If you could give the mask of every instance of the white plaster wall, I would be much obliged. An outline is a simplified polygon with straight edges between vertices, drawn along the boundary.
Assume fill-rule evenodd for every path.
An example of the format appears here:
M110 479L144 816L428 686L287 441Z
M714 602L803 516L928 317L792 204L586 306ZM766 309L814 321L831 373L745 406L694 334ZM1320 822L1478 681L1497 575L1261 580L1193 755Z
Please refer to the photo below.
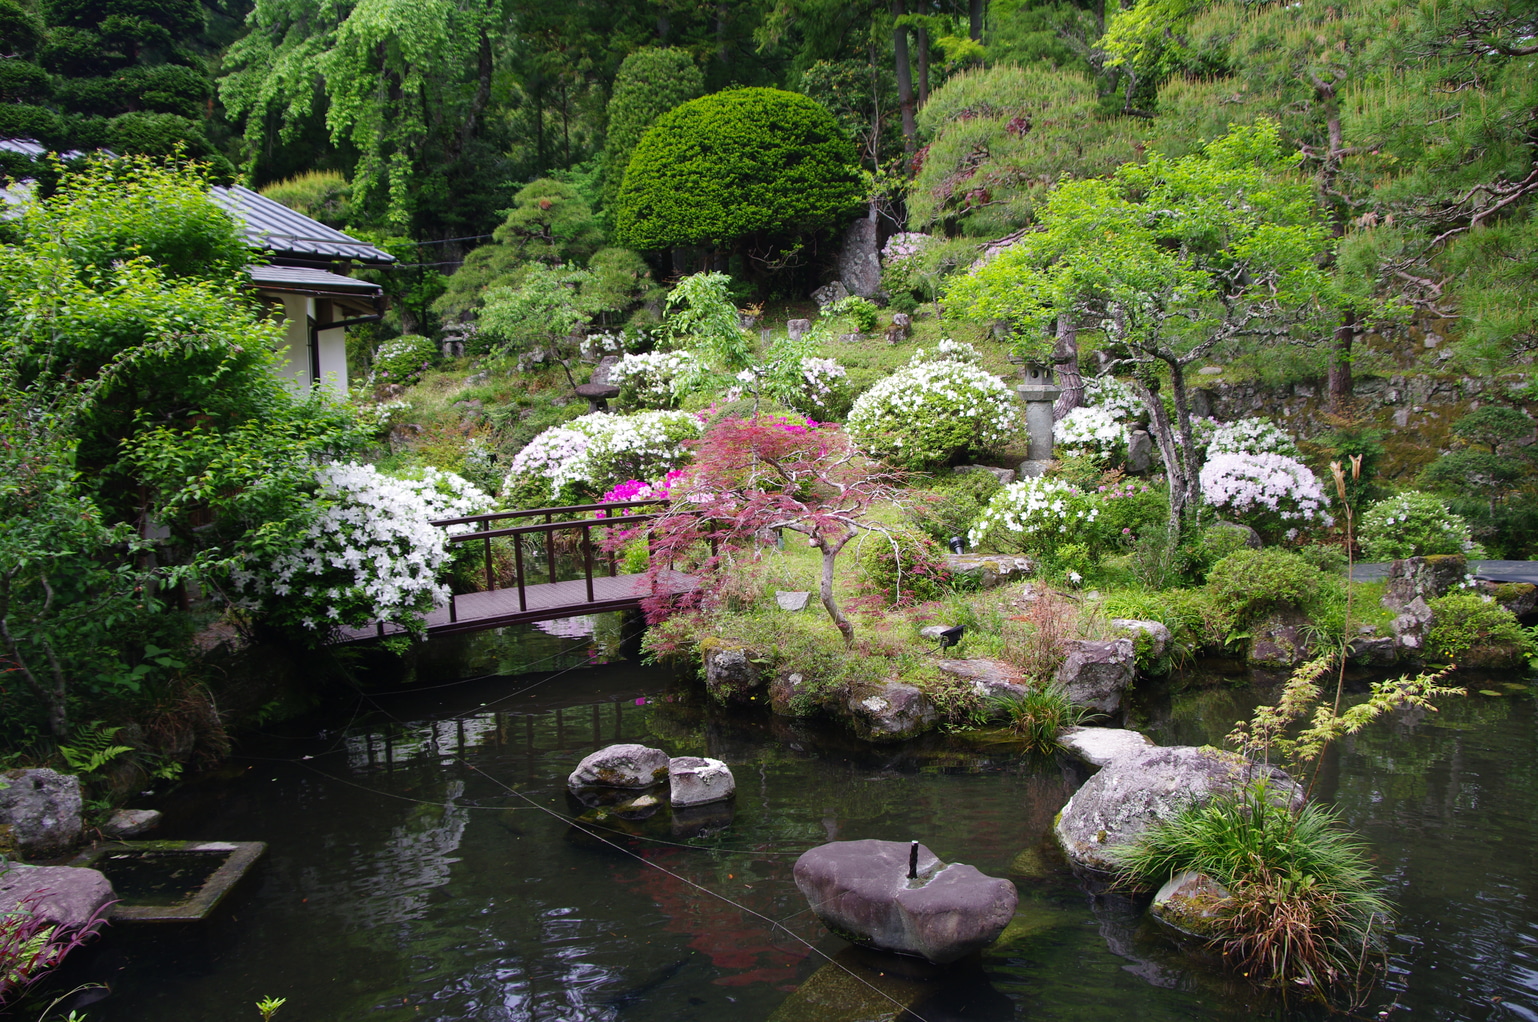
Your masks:
M314 311L313 299L303 295L281 295L287 320L286 331L286 357L283 374L301 388L308 388L311 383L311 376L308 349L308 322Z
M345 339L345 329L318 330L320 369L323 384L334 394L339 397L345 397L348 389L348 381Z

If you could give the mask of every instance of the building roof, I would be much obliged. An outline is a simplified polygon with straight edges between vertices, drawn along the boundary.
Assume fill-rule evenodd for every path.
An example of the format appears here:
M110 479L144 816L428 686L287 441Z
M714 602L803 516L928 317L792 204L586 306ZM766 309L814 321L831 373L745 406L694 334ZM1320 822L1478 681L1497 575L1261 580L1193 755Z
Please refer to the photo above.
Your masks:
M315 268L266 265L253 265L246 268L254 284L271 290L326 293L346 293L367 295L378 294L383 290L378 284Z
M290 258L311 261L348 260L371 264L388 264L396 261L389 253L338 231L247 188L236 185L228 187L216 186L210 189L212 199L243 224L248 244L272 253L276 258Z

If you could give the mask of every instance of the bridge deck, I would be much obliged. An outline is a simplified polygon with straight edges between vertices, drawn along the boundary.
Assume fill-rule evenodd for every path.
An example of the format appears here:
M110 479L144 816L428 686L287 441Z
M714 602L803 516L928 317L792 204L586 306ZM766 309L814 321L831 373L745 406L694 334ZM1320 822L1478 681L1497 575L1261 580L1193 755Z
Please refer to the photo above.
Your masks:
M524 586L523 607L516 587L455 596L452 618L449 607L439 608L427 617L427 635L474 631L509 625L639 607L641 600L654 594L648 576L643 574L592 578L593 601L587 599L587 580L581 579ZM338 640L343 643L357 642L385 636L405 634L405 628L387 623L382 630L377 626L359 629L343 629ZM687 593L698 585L696 577L680 572L669 571L659 574L657 592Z

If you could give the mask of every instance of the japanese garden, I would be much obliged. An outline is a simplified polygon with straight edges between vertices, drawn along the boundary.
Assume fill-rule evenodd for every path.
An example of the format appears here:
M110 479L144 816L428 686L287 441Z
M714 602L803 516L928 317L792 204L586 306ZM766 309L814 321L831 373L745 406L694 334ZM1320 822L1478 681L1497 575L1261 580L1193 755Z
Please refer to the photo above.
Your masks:
M1499 1018L1538 1014L1533 955L1538 833L1538 9L1514 0L1129 0L751 0L552 5L518 0L0 0L0 1015L43 1022L280 1019L765 1020Z

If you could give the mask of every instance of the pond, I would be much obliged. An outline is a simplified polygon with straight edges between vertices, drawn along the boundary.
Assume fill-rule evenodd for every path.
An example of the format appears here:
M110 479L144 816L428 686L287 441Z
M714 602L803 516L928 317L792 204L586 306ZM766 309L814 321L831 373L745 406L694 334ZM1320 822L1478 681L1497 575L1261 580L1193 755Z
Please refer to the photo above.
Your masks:
M804 849L832 839L919 839L942 857L1014 879L1021 896L1017 918L978 968L930 985L909 1019L1240 1019L1321 1015L1285 1006L1175 948L1122 896L1090 892L1065 867L1049 841L1054 816L1080 779L1073 769L976 735L937 736L895 747L875 747L765 716L719 711L667 671L621 663L460 683L421 676L414 691L370 696L319 731L288 726L249 741L221 774L188 786L165 804L167 823L155 837L268 841L268 856L212 922L184 929L118 925L70 971L110 985L111 994L83 1007L89 1022L234 1022L257 1019L255 1000L286 996L280 1020L770 1020L893 1017L893 1008L863 986L848 1012L808 1011L795 992L846 946L819 926L791 881L791 864ZM1330 761L1320 788L1371 846L1400 913L1389 974L1365 1013L1448 1019L1538 1018L1538 910L1531 901L1538 869L1538 778L1533 697L1519 678L1479 680L1489 694L1448 701L1439 714L1401 715L1346 743ZM643 741L674 754L710 754L730 764L739 784L730 825L698 834L658 818L602 842L572 829L564 778L584 754L615 741ZM1141 689L1130 717L1161 743L1214 743L1266 692L1214 678Z

